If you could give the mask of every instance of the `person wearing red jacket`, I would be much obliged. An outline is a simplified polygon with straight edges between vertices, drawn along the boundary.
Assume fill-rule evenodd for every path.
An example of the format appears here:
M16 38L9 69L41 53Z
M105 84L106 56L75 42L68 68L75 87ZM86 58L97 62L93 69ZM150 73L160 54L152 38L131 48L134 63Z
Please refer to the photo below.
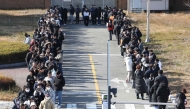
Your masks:
M109 20L109 22L107 24L108 29L109 33L110 40L112 40L112 37L114 26L111 20Z

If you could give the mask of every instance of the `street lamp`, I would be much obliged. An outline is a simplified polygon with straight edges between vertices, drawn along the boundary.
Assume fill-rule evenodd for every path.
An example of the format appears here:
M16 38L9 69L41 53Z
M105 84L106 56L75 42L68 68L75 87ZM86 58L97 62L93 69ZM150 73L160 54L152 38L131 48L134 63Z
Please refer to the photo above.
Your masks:
M149 39L150 35L150 0L147 0L147 23L146 34L146 38L145 42L150 42L150 37Z

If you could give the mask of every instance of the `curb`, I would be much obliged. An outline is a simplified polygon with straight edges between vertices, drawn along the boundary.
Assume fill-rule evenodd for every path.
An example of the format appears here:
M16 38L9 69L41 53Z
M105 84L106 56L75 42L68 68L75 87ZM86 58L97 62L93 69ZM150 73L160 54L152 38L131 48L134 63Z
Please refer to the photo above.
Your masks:
M0 69L9 68L13 68L17 67L26 66L26 62L21 62L19 63L7 64L0 65Z

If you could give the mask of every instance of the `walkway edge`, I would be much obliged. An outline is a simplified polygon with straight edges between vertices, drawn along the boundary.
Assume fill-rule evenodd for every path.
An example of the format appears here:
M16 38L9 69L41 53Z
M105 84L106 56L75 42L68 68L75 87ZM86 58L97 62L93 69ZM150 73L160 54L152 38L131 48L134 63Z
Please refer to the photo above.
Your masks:
M11 68L19 67L24 66L26 66L26 62L20 62L20 63L6 64L4 64L0 65L0 69Z

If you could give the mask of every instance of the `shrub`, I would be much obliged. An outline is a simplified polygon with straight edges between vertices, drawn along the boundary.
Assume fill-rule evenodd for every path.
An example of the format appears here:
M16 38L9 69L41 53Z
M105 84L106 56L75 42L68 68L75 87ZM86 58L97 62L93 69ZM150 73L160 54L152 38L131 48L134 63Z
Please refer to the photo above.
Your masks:
M7 77L3 75L0 75L0 87L1 85L0 90L8 90L13 89L16 85L15 79L14 81L13 78Z
M27 52L28 52L29 45L23 44L25 43L17 42L12 42L4 41L0 41L0 64L8 64L12 63L23 62L25 61L24 58L25 57Z

